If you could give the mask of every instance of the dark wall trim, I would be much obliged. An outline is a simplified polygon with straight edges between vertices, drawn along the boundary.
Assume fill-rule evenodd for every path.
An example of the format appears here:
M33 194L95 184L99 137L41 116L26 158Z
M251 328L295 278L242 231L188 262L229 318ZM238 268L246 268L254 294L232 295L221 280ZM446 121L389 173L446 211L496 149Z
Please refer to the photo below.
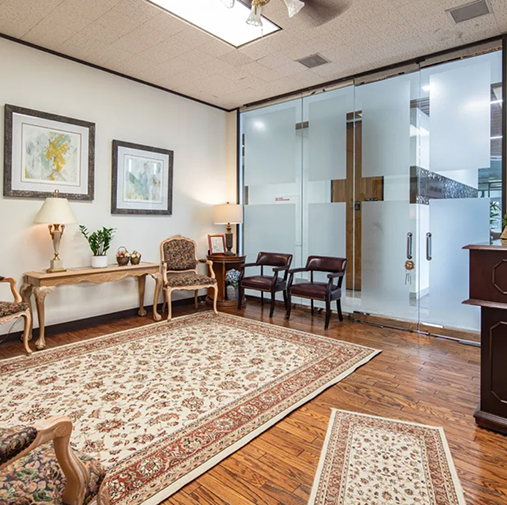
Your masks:
M149 82L112 70L106 68L65 54L30 43L2 33L0 33L0 38L32 48L59 57L105 72L154 88L204 105L226 112L230 112L232 111L216 105L212 104L199 99L195 98L189 96Z
M448 49L414 58L393 64L384 66L334 80L285 93L244 105L245 108L267 105L273 101L277 101L296 97L295 95L302 93L306 93L328 87L335 86L341 83L356 79L359 79L374 74L396 69L415 64L419 64L428 59L446 55L461 50L465 50L479 45L503 40L506 35L502 35L489 38Z
M502 52L502 96L503 100L502 107L502 218L507 212L507 109L506 111L507 103L507 34L504 34L502 38L503 51Z
M112 313L104 314L87 318L46 326L45 333L46 337L62 333L71 332L117 321L125 318L138 317L138 307L129 309ZM7 335L0 335L0 355L2 349L1 344L19 342L22 335L22 331L18 331ZM172 301L172 306L174 307L190 305L194 305L194 297ZM148 313L145 318L151 319L153 312L153 305L144 307ZM33 328L33 342L39 335L39 328ZM158 304L158 312L161 313L163 303ZM199 296L201 302L206 299L206 295ZM155 322L151 320L150 323Z
M242 161L241 144L240 140L241 130L241 120L239 108L237 108L236 111L236 203L243 203L241 198L242 184L242 180L240 176L240 165ZM243 224L239 224L241 225L237 225L236 244L236 250L239 254L242 252L241 243L242 245L243 228Z

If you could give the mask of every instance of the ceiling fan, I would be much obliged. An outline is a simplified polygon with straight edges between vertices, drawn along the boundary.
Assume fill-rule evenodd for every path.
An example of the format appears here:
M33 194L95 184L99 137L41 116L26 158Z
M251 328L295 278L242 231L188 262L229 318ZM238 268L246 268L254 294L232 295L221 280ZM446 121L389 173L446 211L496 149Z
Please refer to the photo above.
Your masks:
M332 20L346 10L351 0L347 0L340 2L341 5L337 5L335 1L325 0L305 0L305 2L298 0L283 0L287 7L289 16L291 18L297 14L305 7L305 19L309 25L318 26ZM251 11L246 23L253 26L262 27L262 15L263 9L270 0L237 0L251 6ZM222 0L222 3L228 8L233 8L235 4L235 0Z

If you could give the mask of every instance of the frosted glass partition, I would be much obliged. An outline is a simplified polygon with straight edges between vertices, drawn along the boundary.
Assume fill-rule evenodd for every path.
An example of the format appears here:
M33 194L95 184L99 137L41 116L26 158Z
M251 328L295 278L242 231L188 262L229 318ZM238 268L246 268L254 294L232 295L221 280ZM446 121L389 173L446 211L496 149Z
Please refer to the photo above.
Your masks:
M461 304L469 295L469 251L461 249L466 245L473 243L489 243L489 222L490 202L489 198L479 198L475 199L442 199L430 201L430 228L432 235L432 258L430 262L429 319L423 321L448 327L463 328L471 330L480 331L480 308Z
M410 164L410 115L411 81L405 76L359 86L356 91L356 111L362 111L362 172L365 177L407 174Z
M407 249L407 234L410 229L410 205L408 201L392 201L388 202L364 202L362 214L362 279L361 312L380 314L402 319L418 321L418 306L410 306L410 284L405 284L405 265Z
M304 161L308 174L308 181L320 181L346 178L347 142L346 130L347 126L347 114L353 110L353 88L349 87L303 99L304 121L308 121L308 127L305 131L306 138L305 149L307 156Z
M308 225L308 255L314 255L346 257L346 203L316 203L308 205L308 221L314 225ZM328 281L326 273L315 272L314 277L314 281L327 283ZM324 302L317 302L316 306L321 307L325 307ZM342 302L346 300L344 291ZM352 272L352 263L348 267ZM343 286L347 285L343 280Z
M295 128L296 123L301 122L301 101L293 101L288 103L253 111L243 115L243 132L245 139L244 172L244 182L245 186L276 184L295 182L296 178L296 170L300 172L301 140Z
M473 59L465 61L451 69L441 72L432 71L429 82L430 118L430 167L433 172L456 171L452 174L443 174L464 184L477 188L478 184L478 168L490 167L491 105L491 64L489 60Z

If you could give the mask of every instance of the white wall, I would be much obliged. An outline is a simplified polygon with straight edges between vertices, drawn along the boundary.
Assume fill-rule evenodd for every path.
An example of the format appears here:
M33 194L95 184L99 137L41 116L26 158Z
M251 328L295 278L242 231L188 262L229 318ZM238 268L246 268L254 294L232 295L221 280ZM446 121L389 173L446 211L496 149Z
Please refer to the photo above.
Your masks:
M86 120L96 123L95 198L93 202L70 202L78 221L92 230L106 225L118 229L108 256L112 263L118 246L140 250L144 261L159 262L159 241L178 233L197 239L201 257L207 252L207 233L223 232L223 228L212 225L212 205L236 200L236 124L235 115L83 65L8 41L0 39L0 102L1 116L6 103ZM110 214L111 186L111 156L113 139L132 142L174 150L174 195L172 216L119 216ZM0 195L0 275L16 276L20 286L23 272L46 269L52 256L52 243L46 226L32 224L43 200L5 198ZM98 285L60 286L46 298L46 325L132 308L137 305L137 286L132 278L120 282ZM76 225L67 227L64 235L60 255L67 267L90 265L90 252ZM152 304L154 281L148 278L145 305ZM0 158L3 161L3 118L0 124ZM11 299L6 285L1 285L0 299ZM0 333L5 333L8 325L3 325Z

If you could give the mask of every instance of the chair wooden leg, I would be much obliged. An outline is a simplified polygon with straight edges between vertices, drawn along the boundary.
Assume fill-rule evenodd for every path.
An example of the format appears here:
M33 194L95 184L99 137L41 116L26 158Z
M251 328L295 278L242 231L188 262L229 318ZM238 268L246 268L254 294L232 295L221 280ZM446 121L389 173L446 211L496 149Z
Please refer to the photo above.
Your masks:
M325 324L325 329L326 331L329 327L330 318L331 314L331 303L329 298L327 298L326 301L326 305Z
M341 308L341 299L336 300L337 306L338 317L340 321L343 321L343 316Z
M172 317L172 302L171 298L172 290L168 288L167 287L164 291L166 295L167 301L167 308L168 312L167 321L170 321Z
M27 355L31 355L32 351L29 346L29 337L31 332L32 322L32 315L30 310L27 310L23 316L24 320L23 343Z
M286 313L287 311L287 306L288 308L287 299L287 292L284 288L283 293L284 302Z
M264 294L261 290L261 305L263 308L264 304Z
M109 492L108 488L107 487L107 483L103 482L99 490L99 492L97 496L97 505L110 505Z
M237 308L240 309L241 309L243 294L242 288L240 284L238 287L238 301Z
M273 290L271 293L270 309L270 313L269 317L272 318L274 313L275 303L276 294Z
M314 301L312 298L311 303L311 315L314 316Z
M198 290L195 290L194 293L194 304L196 310L198 307Z
M287 296L286 307L286 320L289 320L290 318L292 305L291 300L291 296L290 291L287 291L286 298Z
M215 314L218 314L217 306L218 290L218 285L216 282L213 287L214 291L213 308Z
M163 314L165 310L167 305L167 294L165 288L163 288L162 291L163 297L163 301L162 312Z

